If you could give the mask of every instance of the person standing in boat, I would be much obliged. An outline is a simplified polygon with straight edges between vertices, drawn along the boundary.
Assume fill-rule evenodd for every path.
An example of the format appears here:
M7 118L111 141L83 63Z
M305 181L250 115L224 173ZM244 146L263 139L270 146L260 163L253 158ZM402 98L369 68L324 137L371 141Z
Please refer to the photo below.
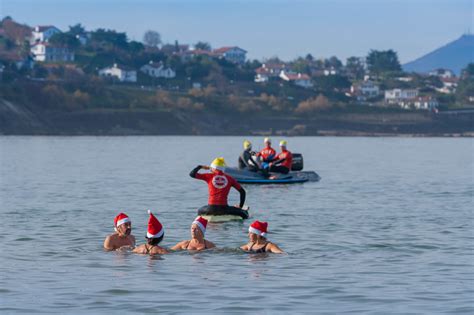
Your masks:
M133 251L134 253L141 254L155 255L158 254L165 254L170 253L166 249L157 245L163 240L164 234L164 228L160 222L153 214L150 210L148 210L149 218L147 232L146 237L147 243L137 246Z
M252 253L285 253L277 245L273 243L268 241L266 237L267 233L268 223L266 222L261 222L256 219L249 227L248 233L249 241L248 243L239 247L244 251Z
M205 214L212 215L222 215L238 213L245 211L241 208L245 205L246 192L234 178L224 172L226 165L224 158L221 157L214 159L210 166L199 165L190 172L191 177L205 181L208 185L209 196L208 199L208 205ZM239 207L232 207L228 205L228 197L230 190L233 186L240 194L240 202ZM199 173L200 169L210 170L210 173Z
M114 219L114 225L115 233L112 234L106 237L103 246L106 250L112 250L132 248L135 246L135 237L131 233L132 230L130 218L124 213L119 213Z
M245 140L243 144L244 150L242 153L239 157L238 162L239 169L247 169L247 170L255 172L259 170L259 165L258 161L255 160L254 156L256 153L252 151L252 145L250 141L246 140Z
M200 216L195 219L191 225L191 240L185 240L178 243L170 249L175 251L179 250L185 250L200 251L213 248L215 247L215 244L209 241L204 239L208 220Z
M281 140L280 143L280 147L281 151L278 155L273 161L269 163L269 171L272 172L276 172L280 173L287 174L291 171L293 157L291 152L287 150L287 141L285 140Z

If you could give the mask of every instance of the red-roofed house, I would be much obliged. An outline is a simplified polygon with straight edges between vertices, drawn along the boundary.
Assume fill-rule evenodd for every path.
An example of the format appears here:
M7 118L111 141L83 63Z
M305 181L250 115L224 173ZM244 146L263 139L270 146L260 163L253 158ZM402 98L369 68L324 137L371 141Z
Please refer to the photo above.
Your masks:
M272 77L279 77L280 73L283 71L287 71L287 67L284 63L278 64L268 64L264 63L261 67L255 70L256 74L254 81L257 82L266 82Z
M244 63L246 59L246 55L247 51L238 47L234 46L232 47L223 47L213 50L213 54L217 57L222 58L234 63L238 64L242 64Z
M280 78L286 81L294 83L296 85L306 88L311 88L313 85L311 81L311 79L307 74L295 73L288 72L282 71L280 74Z
M37 26L33 29L30 43L41 42L47 42L52 36L61 32L59 29L54 26Z

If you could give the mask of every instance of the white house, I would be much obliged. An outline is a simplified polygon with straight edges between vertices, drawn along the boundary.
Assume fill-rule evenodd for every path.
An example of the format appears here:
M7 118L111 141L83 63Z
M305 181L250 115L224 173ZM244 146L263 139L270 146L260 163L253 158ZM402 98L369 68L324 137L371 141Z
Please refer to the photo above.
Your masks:
M267 82L270 78L275 77L279 77L281 72L283 71L287 71L287 69L286 65L282 63L280 64L267 64L265 63L260 67L255 70L256 74L254 81L262 83L263 82Z
M176 72L170 68L165 67L163 63L161 62L155 62L151 61L147 64L143 65L140 69L140 71L150 76L158 78L166 78L168 79L173 78L176 76Z
M436 88L437 91L441 93L448 94L450 94L455 93L458 83L459 79L457 77L453 76L454 77L441 77L440 79L443 85L441 88Z
M245 63L247 51L238 47L234 46L232 47L224 47L217 49L214 50L213 53L216 57L222 58L234 63L238 64L242 64Z
M286 81L291 82L298 86L300 86L306 88L311 88L313 85L310 78L307 74L295 73L288 72L282 71L280 74L280 78Z
M31 39L30 41L32 44L38 42L47 42L52 36L61 32L59 29L54 26L37 26L33 29Z
M339 74L340 71L333 67L329 67L331 68L324 69L323 72L325 76L335 75Z
M368 80L360 83L352 84L350 90L352 95L357 96L357 97L361 96L369 98L378 96L380 94L380 90L379 86L372 81Z
M448 69L439 68L429 72L430 77L431 76L437 76L441 78L451 78L455 77L455 76L454 72Z
M415 99L418 95L418 90L414 89L394 89L390 90L386 90L385 93L385 101L387 104L398 105L404 108L408 108L410 105L414 103Z
M34 57L32 58L36 61L47 62L70 62L74 61L74 53L67 48L51 44L47 42L40 42L33 45L30 50Z
M98 71L100 76L109 77L113 77L117 78L120 82L137 82L137 73L134 69L124 66L120 66L116 64L115 64L111 67L104 68Z
M416 97L414 102L413 104L416 109L434 110L434 109L438 108L439 104L435 97L434 98L430 96L418 96L420 97Z

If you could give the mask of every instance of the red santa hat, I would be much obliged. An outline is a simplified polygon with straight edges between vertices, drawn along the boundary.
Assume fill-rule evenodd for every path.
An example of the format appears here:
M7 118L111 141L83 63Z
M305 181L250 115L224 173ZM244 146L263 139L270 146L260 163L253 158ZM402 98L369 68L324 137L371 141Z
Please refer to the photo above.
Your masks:
M147 236L147 238L159 238L164 235L164 230L161 223L159 221L153 214L150 210L148 210L148 214L150 215L148 223Z
M202 232L204 236L206 229L206 228L208 221L204 218L202 216L198 216L193 222L192 224L196 224L200 229Z
M268 224L267 222L261 222L257 220L256 219L249 227L249 232L252 233L259 235L263 237L266 237Z
M131 221L128 216L124 213L119 213L114 219L114 227L116 228L121 225L128 222L132 222Z

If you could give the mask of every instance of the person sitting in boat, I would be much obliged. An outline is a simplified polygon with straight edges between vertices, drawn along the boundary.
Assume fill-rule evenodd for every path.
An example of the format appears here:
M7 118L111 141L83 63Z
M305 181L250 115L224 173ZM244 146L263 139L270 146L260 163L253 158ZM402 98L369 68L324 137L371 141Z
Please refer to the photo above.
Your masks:
M157 245L163 240L164 234L164 229L162 225L159 221L153 214L149 209L148 211L149 217L146 237L147 243L137 246L133 251L134 253L141 254L155 255L158 254L165 254L170 253L166 249Z
M213 248L215 247L215 244L205 239L205 234L208 221L204 217L198 216L191 225L191 240L185 240L178 243L175 246L171 247L171 250L185 250L200 251Z
M248 233L249 241L248 243L240 247L244 251L252 253L266 253L264 252L273 253L284 253L277 245L273 243L268 241L266 237L267 233L268 223L266 222L261 222L256 219L249 227Z
M276 172L280 173L287 174L290 172L292 164L293 157L291 152L287 150L287 142L286 140L282 140L281 139L280 144L281 153L279 153L277 157L273 161L269 163L269 171L272 172Z
M224 158L219 157L212 162L210 166L199 165L190 172L191 177L205 181L208 185L209 196L208 199L208 205L205 213L200 213L198 214L215 215L223 215L237 213L241 213L245 203L246 193L239 183L232 177L224 172L226 165ZM240 203L238 207L232 207L228 205L228 197L231 187L234 187L240 194ZM210 173L199 173L200 169L210 170Z
M247 169L247 170L255 172L259 170L259 164L257 160L254 157L256 153L252 150L252 145L250 141L246 140L245 140L243 144L244 150L240 156L239 155L238 164L239 169Z
M107 236L104 242L103 247L107 250L127 249L135 247L135 237L131 233L132 230L130 218L124 213L119 213L114 219L114 225L115 233Z
M276 154L276 152L271 146L271 139L267 137L267 138L264 139L264 143L265 147L259 152L257 153L257 157L259 157L262 163L262 168L264 169L268 169L269 165L269 164L274 158Z

